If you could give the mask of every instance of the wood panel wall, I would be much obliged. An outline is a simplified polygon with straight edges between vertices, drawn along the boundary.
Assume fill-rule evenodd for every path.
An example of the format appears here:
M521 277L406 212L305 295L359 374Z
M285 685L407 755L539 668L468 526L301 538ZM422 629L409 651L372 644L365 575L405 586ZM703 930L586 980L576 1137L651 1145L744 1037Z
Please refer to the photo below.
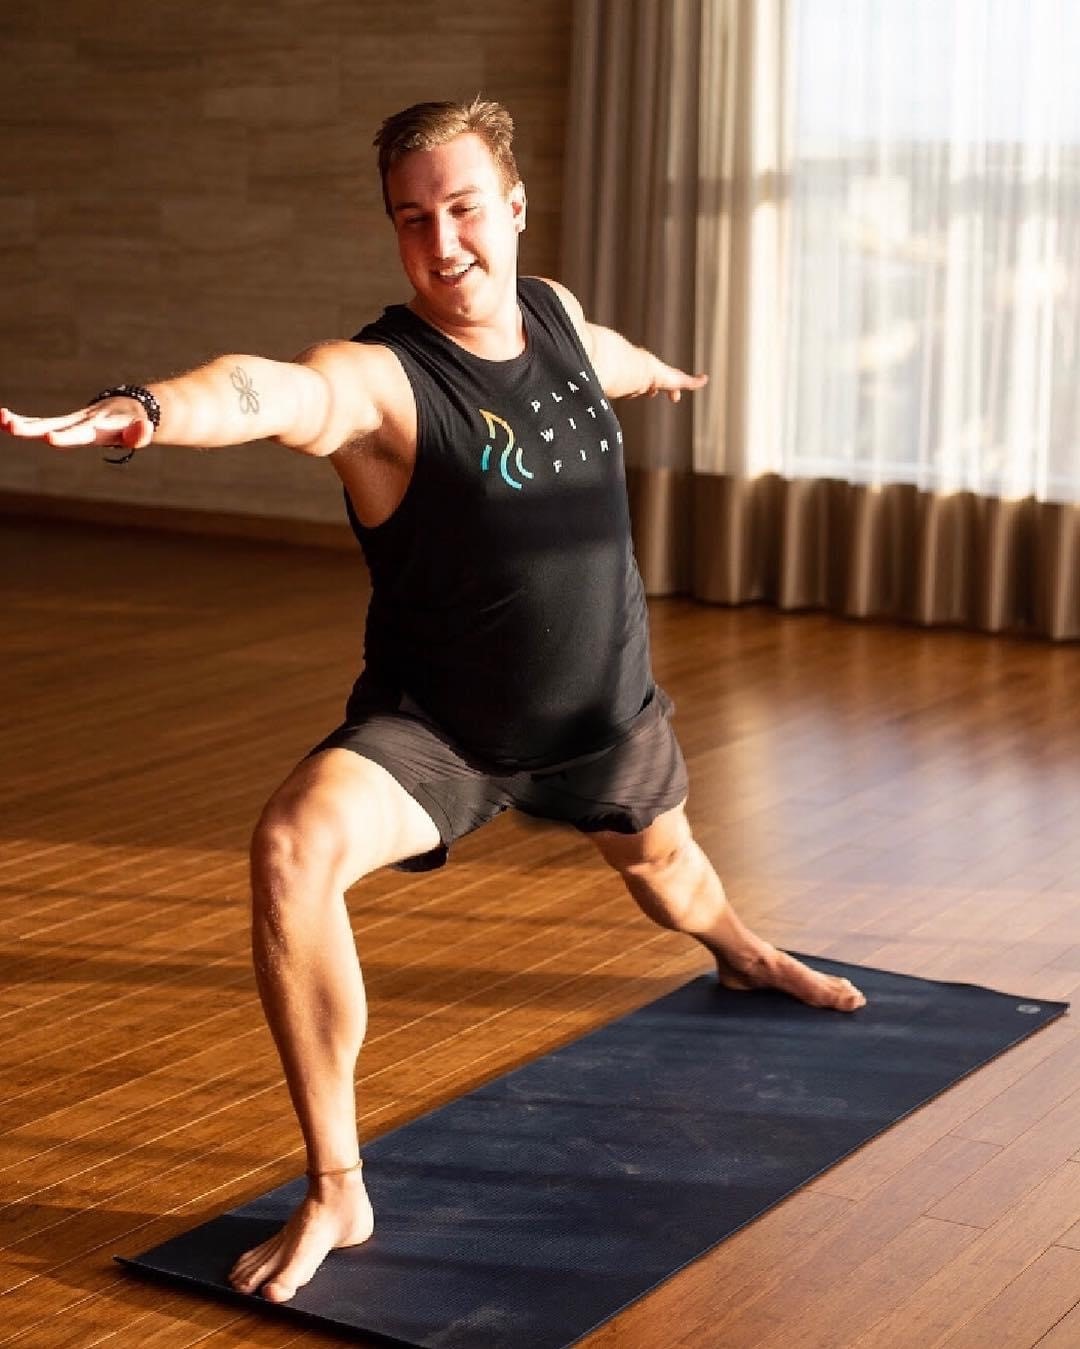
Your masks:
M381 203L370 139L384 116L416 100L485 94L505 102L516 118L518 163L529 189L530 213L522 269L546 274L556 269L572 0L533 0L527 5L460 0L452 8L429 0L265 0L256 6L239 0L6 0L0 11L4 77L0 84L0 402L37 415L76 407L104 385L174 374L222 351L250 351L285 359L316 339L349 334L408 293ZM265 443L210 453L154 447L125 469L105 467L95 453L61 454L5 440L0 455L0 491L62 498L320 521L341 519L340 492L332 470Z

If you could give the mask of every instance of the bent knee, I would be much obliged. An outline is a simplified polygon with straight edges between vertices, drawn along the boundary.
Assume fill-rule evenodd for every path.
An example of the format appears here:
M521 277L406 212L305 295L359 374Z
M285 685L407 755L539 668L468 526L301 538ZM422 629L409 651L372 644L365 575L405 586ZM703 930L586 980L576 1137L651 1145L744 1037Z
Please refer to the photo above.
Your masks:
M256 897L277 898L293 894L315 894L344 888L349 870L351 848L346 822L332 805L307 800L301 804L274 799L266 807L253 832L250 851L253 891Z
M625 879L648 880L658 876L676 873L693 864L698 851L684 813L681 809L662 817L637 835L600 834L592 836L604 859Z
M688 833L687 837L664 848L651 851L636 862L617 868L625 880L643 882L650 885L672 880L694 869L698 855L696 846Z

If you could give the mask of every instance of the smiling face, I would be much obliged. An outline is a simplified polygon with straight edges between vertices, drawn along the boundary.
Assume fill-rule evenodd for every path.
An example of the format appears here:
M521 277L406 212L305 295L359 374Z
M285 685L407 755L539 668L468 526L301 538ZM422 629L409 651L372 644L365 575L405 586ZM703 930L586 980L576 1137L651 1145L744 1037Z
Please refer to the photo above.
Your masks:
M517 323L516 290L518 236L525 227L525 193L520 181L508 189L491 154L479 136L467 132L431 150L410 152L390 168L385 183L403 267L416 293L411 307L422 317L453 336L481 328Z

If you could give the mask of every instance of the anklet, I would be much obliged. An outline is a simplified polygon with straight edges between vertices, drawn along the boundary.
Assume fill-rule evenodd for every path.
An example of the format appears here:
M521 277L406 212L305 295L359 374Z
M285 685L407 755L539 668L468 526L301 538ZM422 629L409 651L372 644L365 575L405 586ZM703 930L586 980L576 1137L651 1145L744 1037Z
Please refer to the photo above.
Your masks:
M363 1159L360 1159L356 1164L343 1168L318 1171L307 1169L306 1174L309 1179L316 1180L322 1178L348 1174L361 1168L363 1164Z

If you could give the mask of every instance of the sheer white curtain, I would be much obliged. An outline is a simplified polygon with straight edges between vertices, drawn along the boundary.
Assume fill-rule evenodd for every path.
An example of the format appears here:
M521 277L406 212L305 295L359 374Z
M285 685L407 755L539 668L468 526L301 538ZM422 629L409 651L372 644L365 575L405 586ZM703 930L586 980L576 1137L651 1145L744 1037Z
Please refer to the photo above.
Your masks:
M785 150L790 181L787 250L774 282L786 294L777 434L754 437L747 470L870 484L907 483L933 492L1080 502L1080 2L1066 0L788 0Z
M593 316L711 377L707 389L673 409L652 405L627 417L628 478L642 573L652 594L681 590L724 604L767 599L783 608L825 607L846 614L1080 638L1080 73L1080 0L576 0L565 226L567 275Z

